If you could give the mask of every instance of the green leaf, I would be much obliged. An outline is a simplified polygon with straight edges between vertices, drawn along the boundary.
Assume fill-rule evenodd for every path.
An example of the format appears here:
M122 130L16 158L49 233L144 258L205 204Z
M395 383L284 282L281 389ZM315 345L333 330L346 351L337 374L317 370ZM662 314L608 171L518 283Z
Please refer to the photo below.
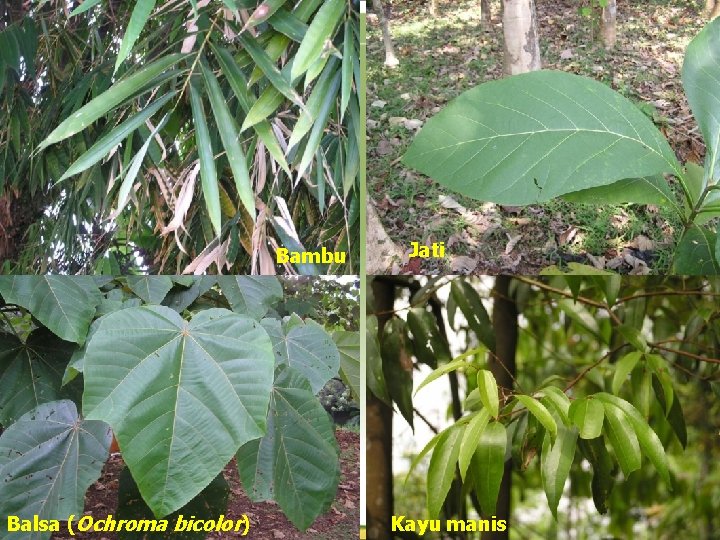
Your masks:
M210 44L225 76L245 113L248 113L252 106L254 99L247 90L247 79L235 61L231 53L227 49L219 47L212 43ZM253 127L270 154L286 172L290 175L290 171L282 149L279 144L269 122L264 120L253 124Z
M487 409L482 409L476 412L465 428L460 448L458 463L461 476L464 481L466 473L479 444L481 435L490 420L490 416Z
M298 323L290 327L278 328L276 319L265 319L261 321L262 326L267 330L273 342L273 351L275 360L278 365L287 364L299 371L308 379L315 393L319 392L328 381L337 374L340 367L340 354L332 338L324 328L317 323L311 320L304 321L298 318Z
M344 382L351 390L356 399L360 399L360 333L347 331L335 331L332 336L340 355L340 374Z
M617 327L618 330L627 341L637 350L643 352L648 352L649 349L646 341L642 334L641 329L625 324L623 324Z
M345 21L344 34L342 68L341 97L340 105L341 121L343 117L348 105L352 91L353 81L353 66L356 56L356 52L354 44L353 32L350 19Z
M706 25L703 29L689 44L686 49L682 71L682 77L683 87L694 116L703 134L704 141L708 149L705 166L708 171L707 177L712 180L720 179L720 105L717 95L717 88L720 77L720 21L714 19Z
M697 204L706 186L707 182L704 169L698 164L691 162L687 162L685 165L684 181L693 207Z
M114 73L116 73L119 67L128 56L134 44L148 20L155 6L155 0L137 0L134 6L127 29L124 35L115 64Z
M460 440L463 434L461 429L448 429L441 434L435 445L428 469L427 484L427 507L429 516L432 520L438 516L442 507L455 475L455 470L460 450Z
M678 398L673 400L669 413L667 415L667 419L683 448L687 448L687 429L680 401Z
M217 278L214 276L193 276L193 284L187 289L175 288L168 293L162 303L162 304L171 308L177 312L181 313L190 306L202 295L209 290L215 285Z
M490 422L482 432L477 450L479 461L482 465L475 483L476 490L482 511L486 515L491 515L495 513L498 495L503 476L507 439L506 427L501 422Z
M418 360L434 369L437 367L438 363L443 364L450 361L451 357L449 346L442 336L434 315L421 307L411 309L407 316L407 324L413 336L413 349Z
M602 514L608 513L607 502L614 484L614 479L612 475L613 465L612 459L606 448L604 440L601 436L597 438L585 440L581 438L578 442L581 450L590 463L593 469L593 476L591 484L591 489L594 503L598 511Z
M167 276L127 276L126 280L129 287L135 294L148 304L160 304L164 299L173 286L173 282L171 278Z
M95 307L100 303L101 295L92 277L68 276L0 276L0 293L5 301L26 308L38 320L61 339L83 345L91 321L95 313Z
M632 351L621 358L616 364L612 384L612 393L617 395L621 387L627 379L628 376L633 370L639 360L643 355L643 353L639 351Z
M31 332L24 344L13 334L0 333L0 425L9 426L24 414L42 404L60 399L61 380L66 366L73 352L72 344L57 337L45 328L38 328Z
M478 293L473 288L470 284L463 280L453 280L451 287L451 294L455 302L460 309L467 321L469 326L477 336L480 341L492 352L495 348L495 338L489 316Z
M58 182L84 171L105 157L131 133L141 126L177 93L173 90L157 100L143 110L137 113L120 124L99 140L81 156L63 173Z
M259 45L253 37L246 33L241 33L238 38L246 51L250 54L255 64L262 72L274 88L301 108L305 107L301 97L277 67L275 63Z
M195 497L180 509L172 514L164 518L170 523L177 523L180 517L195 516L195 520L217 520L219 516L227 511L230 487L222 473L217 476ZM151 510L144 501L135 481L128 468L124 467L119 475L117 520L154 520ZM168 531L151 534L144 532L140 526L135 532L121 529L117 532L118 540L144 540L148 537L183 540L204 540L207 536L207 532L203 531L199 532L189 531L175 532L171 526Z
M203 59L201 66L212 109L214 114L218 129L235 182L236 188L241 201L254 221L255 217L255 200L246 159L241 147L238 133L221 89L214 75Z
M217 281L234 312L250 316L254 319L259 320L276 304L283 299L283 289L277 277L273 276L218 276Z
M479 396L484 406L486 407L493 418L497 419L499 414L499 404L498 389L496 381L492 373L487 370L479 370L477 374L477 383L479 392Z
M474 366L474 356L476 353L486 350L483 348L477 348L467 352L452 361L445 364L436 369L427 376L416 389L415 394L417 394L423 387L444 375L453 371ZM468 361L468 357L470 357L470 361Z
M262 491L269 492L295 526L304 531L312 524L319 515L328 510L334 498L340 476L338 450L330 417L317 399L307 380L296 370L285 366L278 369L273 387L268 416L268 433L259 443L243 446L238 453L238 466L243 484L250 495L254 492L253 487L256 482L268 482L268 478L260 478L270 473L269 484Z
M103 0L85 0L70 12L69 16L72 17L80 14L101 3Z
M644 455L648 457L653 464L660 475L669 487L672 489L668 467L667 457L661 442L658 437L639 412L632 404L616 396L602 392L595 395L606 403L613 405L622 411L634 430L636 436ZM606 416L608 409L606 405Z
M526 395L519 394L515 396L529 411L535 417L551 436L553 442L557 436L558 430L557 424L552 416L545 406L533 397Z
M294 58L291 73L291 79L295 80L308 70L311 66L322 54L326 41L330 39L336 26L346 9L346 0L327 0L322 5L314 17Z
M7 65L11 67L19 74L20 68L20 52L16 38L13 31L14 26L8 26L2 31L0 31L0 59L4 61Z
M549 508L557 521L557 508L564 489L565 483L568 477L575 453L578 434L576 429L560 426L555 442L551 445L550 438L546 434L543 440L543 444L541 460L541 472L543 487L547 497Z
M571 403L565 392L558 388L553 386L548 386L541 389L538 393L541 397L541 401L545 404L550 406L554 410L564 423L569 423L569 410Z
M412 368L405 322L397 317L393 317L384 326L381 344L382 365L385 383L390 396L407 422L412 428L414 414L413 410L412 395L413 380L412 375Z
M584 439L592 439L601 436L604 417L604 407L600 401L587 397L575 400L571 405L569 411L569 416L573 424L580 429L579 436Z
M155 78L185 57L183 54L171 54L149 64L130 76L121 80L72 114L50 133L46 139L39 145L38 150L42 150L48 146L63 140L83 130L96 120L110 111L143 88Z
M675 208L680 214L680 208L677 203L676 198L664 176L660 175L655 175L642 178L635 178L625 179L606 185L581 190L565 194L561 197L567 201L595 205L621 204L625 203L648 204Z
M675 250L673 267L674 273L685 275L715 275L720 274L720 261L716 260L714 256L716 241L716 234L704 227L692 226L683 236L680 241Z
M0 439L0 511L3 516L13 515L32 521L34 517L44 520L66 520L71 515L82 515L85 503L85 491L97 480L108 457L112 436L109 427L103 422L83 420L78 414L75 404L67 399L40 405L6 428ZM7 534L7 518L0 521L0 536L8 539L18 534Z
M402 161L455 191L473 198L504 204L522 205L543 202L568 193L609 184L628 178L639 178L668 172L680 175L680 167L672 150L663 136L646 116L631 102L602 83L572 74L556 71L536 71L482 84L462 94L443 110L428 121L414 140Z
M641 455L638 439L633 429L626 416L617 407L605 402L605 418L607 419L606 428L606 432L615 452L616 457L626 478L632 472L640 468L641 462Z
M390 398L385 383L383 371L383 364L380 349L380 345L378 337L378 327L377 318L374 314L366 317L366 379L367 389L380 400L390 405Z
M85 391L83 398L83 410L87 418L104 420L112 426L123 453L124 460L129 467L145 500L157 516L163 516L173 512L191 500L220 472L242 444L264 435L273 373L272 345L267 334L256 321L223 309L210 309L199 312L190 322L185 321L174 311L162 305L119 310L102 318L87 346L84 365Z
M217 237L221 232L221 211L219 189L213 149L201 96L195 84L191 82L189 86L191 106L195 131L195 139L200 165L200 171L203 195L207 208L210 221Z
M253 12L243 28L244 31L257 25L271 17L279 8L285 4L286 0L263 0Z

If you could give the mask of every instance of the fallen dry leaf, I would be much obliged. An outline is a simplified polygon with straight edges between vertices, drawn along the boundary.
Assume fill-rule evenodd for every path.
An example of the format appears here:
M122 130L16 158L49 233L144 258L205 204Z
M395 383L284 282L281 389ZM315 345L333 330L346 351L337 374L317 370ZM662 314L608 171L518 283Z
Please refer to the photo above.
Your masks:
M578 230L575 226L571 226L567 229L562 233L561 233L558 239L558 243L560 246L565 245L571 243L577 234Z
M472 273L479 263L479 259L477 258L466 256L458 255L452 257L451 264L451 270L453 274L468 274Z
M463 213L468 210L462 205L450 196L440 195L439 200L441 207L448 209L457 211L459 213Z
M639 235L633 239L628 245L628 247L632 247L641 251L646 251L654 249L654 242L647 237L643 235Z
M504 251L505 255L509 255L513 250L517 243L519 242L523 235L521 234L512 235L508 232L507 235L509 240L506 246Z

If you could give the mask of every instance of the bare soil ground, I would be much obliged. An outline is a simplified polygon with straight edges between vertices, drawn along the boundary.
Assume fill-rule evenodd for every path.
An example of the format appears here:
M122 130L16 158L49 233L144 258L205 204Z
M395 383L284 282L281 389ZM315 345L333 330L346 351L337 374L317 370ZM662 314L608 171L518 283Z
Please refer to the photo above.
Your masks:
M478 0L439 1L438 17L429 16L426 3L415 0L393 0L390 21L400 66L386 68L379 24L371 15L368 27L368 194L386 232L405 256L373 263L385 267L385 273L430 274L465 273L488 274L533 274L553 264L566 267L571 261L628 274L667 273L680 227L676 217L662 208L646 205L610 205L599 207L558 201L523 207L509 207L476 201L457 195L399 163L420 125L461 92L485 81L502 77L503 44L499 2L492 1L492 26L481 29ZM666 136L681 161L702 162L705 149L681 87L680 74L685 47L705 23L701 3L684 0L655 0L618 6L618 45L613 51L606 51L595 39L597 32L589 18L580 14L578 2L567 0L537 0L543 68L564 70L598 79L638 104ZM412 240L423 243L446 242L447 256L443 259L408 259ZM377 252L370 248L369 259Z

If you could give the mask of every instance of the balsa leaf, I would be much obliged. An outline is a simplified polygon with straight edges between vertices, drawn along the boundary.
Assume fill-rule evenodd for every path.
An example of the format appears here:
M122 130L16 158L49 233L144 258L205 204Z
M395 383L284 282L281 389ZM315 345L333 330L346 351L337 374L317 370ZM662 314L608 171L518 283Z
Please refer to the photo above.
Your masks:
M552 416L545 406L533 397L526 395L518 394L517 398L541 424L551 436L552 440L554 441L558 432L558 428L557 424Z
M231 306L233 311L246 315L258 320L265 316L272 306L283 299L283 290L278 278L274 276L219 276L217 281Z
M211 222L216 235L221 235L221 211L219 189L213 149L201 96L195 85L191 82L189 86L190 97L198 156L200 163L200 171L203 195Z
M640 468L641 462L641 455L638 439L633 429L626 416L616 407L610 404L605 404L606 430L607 434L623 473L626 477L632 472Z
M70 515L82 515L85 502L85 492L99 477L109 453L112 435L108 425L102 422L81 419L73 401L63 400L40 405L6 428L0 439L0 513L4 516L12 515L31 521L36 517L43 520L67 520ZM7 533L7 518L0 520L0 538L18 537L18 532Z
M463 434L462 430L458 428L450 428L442 433L435 445L428 469L427 484L427 505L428 513L431 519L436 518L439 514L455 475L455 470L460 450L460 441Z
M592 439L601 436L604 417L604 408L601 402L595 399L586 397L575 400L571 405L569 411L569 416L573 424L580 429L579 436L584 439Z
M497 419L499 412L499 400L497 383L492 373L487 370L479 370L477 376L477 381L479 396L483 404L488 410L491 416Z
M219 84L213 73L204 61L200 62L209 98L223 145L226 151L226 156L233 174L237 191L241 201L252 218L255 219L255 200L246 160L239 141L239 135Z
M574 458L578 434L576 429L561 426L554 444L551 444L550 438L546 433L543 442L541 461L541 472L543 487L547 497L549 508L557 521L557 508Z
M461 476L464 480L469 466L480 442L480 438L483 431L491 418L487 409L482 409L476 412L465 428L460 446L460 450L458 462Z
M83 410L88 419L102 419L112 426L128 465L145 500L156 516L164 516L180 508L201 491L225 466L241 445L264 435L273 376L272 344L267 334L255 320L221 309L209 309L200 312L188 323L174 311L162 305L119 310L102 318L87 345L83 370L86 386L83 398Z
M702 132L705 143L708 148L705 166L708 171L708 178L713 181L720 179L720 99L717 94L717 87L720 80L720 21L716 18L707 24L703 29L690 43L686 49L682 71L682 80L684 89L694 116Z
M0 425L9 426L24 414L42 404L60 399L60 390L63 373L73 353L74 348L71 343L60 339L45 328L38 328L30 333L25 342L20 341L14 334L0 333Z
M58 181L61 181L74 175L84 171L105 157L130 134L142 125L177 93L173 91L160 98L144 109L126 120L100 139L68 168Z
M462 94L426 123L403 158L405 163L455 191L473 198L504 204L522 205L542 202L568 193L609 184L628 178L637 178L664 173L681 174L680 165L666 140L653 124L634 104L602 83L572 74L558 71L536 71L482 84Z
M335 331L332 336L340 355L340 374L344 382L351 390L357 400L360 396L360 333L348 331Z
M505 457L507 442L507 434L505 426L499 422L490 422L482 432L477 450L479 461L482 465L475 480L475 486L482 511L486 515L491 515L495 513L500 486L503 478Z
M347 4L346 0L326 0L320 8L313 19L294 58L291 73L291 79L295 80L308 70L321 55L326 45L326 41L330 39L337 24L345 11Z
M80 344L84 342L91 321L95 313L95 307L100 303L101 295L92 277L78 276L0 276L0 294L6 302L16 304L27 309L43 324L57 336L64 340Z
M156 0L137 0L133 9L128 26L122 41L115 65L114 72L117 72L119 67L127 57L145 25L150 17L150 15L155 6Z
M243 485L254 500L274 499L293 523L301 530L307 529L321 513L328 509L334 498L340 476L338 460L338 450L330 417L317 399L307 380L297 371L287 366L279 367L273 386L268 417L268 432L259 443L255 441L244 446L238 452L238 466ZM258 491L255 487L258 482L263 485Z
M83 130L96 120L110 111L144 87L155 78L185 57L183 54L170 54L149 64L130 76L117 83L72 114L48 135L46 139L39 146L40 150L50 145L63 140Z
M126 279L128 285L133 292L144 301L149 304L160 304L164 299L173 286L173 280L168 276L127 276Z

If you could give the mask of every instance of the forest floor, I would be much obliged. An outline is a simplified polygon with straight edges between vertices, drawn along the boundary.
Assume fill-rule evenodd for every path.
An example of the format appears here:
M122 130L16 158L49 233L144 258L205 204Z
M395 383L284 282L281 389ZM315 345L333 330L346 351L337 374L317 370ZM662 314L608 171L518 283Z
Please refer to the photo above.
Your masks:
M437 17L429 16L426 3L418 0L394 0L390 21L399 67L386 68L381 32L376 17L369 17L367 44L368 58L367 104L368 194L382 224L401 254L392 261L377 259L378 250L368 249L369 267L378 273L434 274L461 273L492 274L533 274L553 264L565 267L570 261L629 274L664 273L669 270L671 253L680 231L676 216L654 205L581 205L558 200L538 205L511 207L479 202L451 192L432 180L402 166L400 160L423 122L462 92L485 81L502 77L503 50L501 21L498 1L492 1L492 24L486 32L481 27L478 0L440 0ZM701 12L701 3L677 0L624 3L618 9L618 43L614 51L607 51L594 39L591 19L580 15L576 1L536 2L544 69L558 69L591 77L605 83L638 104L666 136L681 161L702 162L705 148L681 87L680 74L685 47L706 22ZM432 242L445 242L447 256L443 259L408 259L412 240L429 246Z
M340 451L341 477L335 499L329 511L318 518L304 534L298 531L285 516L279 506L272 502L252 503L242 488L234 458L222 473L231 488L227 510L224 514L228 519L237 520L244 514L250 519L250 528L246 537L238 533L225 533L206 537L211 540L230 538L248 538L254 540L333 540L341 538L358 538L360 521L359 432L337 428L336 437ZM119 476L125 465L120 454L113 454L107 463L98 482L91 486L86 495L85 514L101 519L108 515L117 516ZM116 540L118 535L110 533L81 533L71 536L67 533L53 535L53 540ZM180 538L182 534L166 534L166 538Z

